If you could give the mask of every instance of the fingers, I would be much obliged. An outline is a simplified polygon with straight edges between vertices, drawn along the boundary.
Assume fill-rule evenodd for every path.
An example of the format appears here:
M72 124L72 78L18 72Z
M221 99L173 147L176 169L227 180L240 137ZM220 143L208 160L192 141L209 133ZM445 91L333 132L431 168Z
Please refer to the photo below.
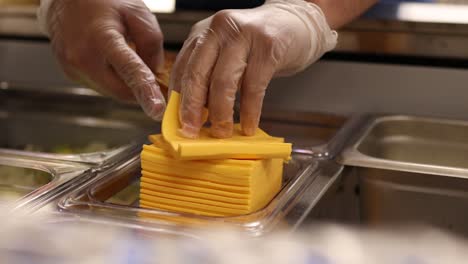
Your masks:
M257 48L251 52L248 61L248 65L244 74L241 90L241 124L243 133L248 136L254 135L259 124L263 102L266 89L275 72L276 66L278 62L275 56L271 54L268 48L264 45L264 49Z
M117 74L110 66L104 64L100 64L97 68L91 70L82 76L83 78L87 78L83 76L89 76L93 79L85 80L88 84L96 90L103 94L117 99L124 102L128 102L135 101L135 97L133 93Z
M65 61L58 56L58 60L67 76L73 80L94 90L103 95L112 97L118 100L126 102L133 101L135 100L133 93L119 77L109 65L105 64L104 60L97 54L93 56L89 56L88 59L79 62L73 61ZM91 54L92 50L86 53Z
M180 84L182 97L181 102L180 113L181 128L180 133L184 136L190 138L195 138L198 136L200 129L203 124L203 109L207 101L208 88L210 84L211 74L218 55L218 43L215 35L210 31L206 31L206 33L197 38L196 41L195 46L185 66Z
M181 91L182 81L182 77L189 60L189 59L196 44L196 39L189 39L185 41L185 42L182 48L178 54L171 73L169 85L169 89L168 94L170 94L172 90L179 92Z
M97 45L109 64L111 65L115 72L132 91L137 101L141 106L147 115L156 120L161 120L165 106L165 100L156 81L155 75L153 73L145 64L141 58L129 47L126 41L119 31L112 29L107 29L103 34L103 38Z
M210 131L213 136L219 138L227 138L232 136L233 130L233 110L237 91L240 86L243 75L247 65L247 59L249 47L247 42L242 40L236 40L235 42L223 47L219 55L212 75L209 93L209 114L211 125Z
M141 1L134 1L121 11L123 17L126 23L127 32L131 39L136 45L136 51L150 69L155 73L162 71L164 68L164 60L163 37L160 27L155 17Z

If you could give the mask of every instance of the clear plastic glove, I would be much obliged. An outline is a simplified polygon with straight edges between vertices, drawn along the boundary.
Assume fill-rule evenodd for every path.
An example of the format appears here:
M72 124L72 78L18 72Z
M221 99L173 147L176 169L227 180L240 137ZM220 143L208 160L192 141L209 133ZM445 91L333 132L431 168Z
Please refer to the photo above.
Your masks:
M165 100L156 81L155 73L164 68L163 36L155 17L141 0L42 0L38 14L39 22L43 29L50 37L54 53L68 76L76 81L82 82L101 93L112 96L123 101L128 101L136 99L146 113L153 119L160 120L165 108ZM128 43L135 44L131 48Z
M182 126L181 133L184 137L196 138L203 123L202 116L203 107L208 106L212 137L229 138L233 131L233 109L237 90L241 92L241 124L244 135L254 135L259 122L264 94L272 77L289 75L299 72L320 58L323 54L336 46L337 34L330 29L322 12L318 6L302 0L267 0L263 6L254 9L236 10L223 10L195 25L177 58L172 74L170 88L180 92L182 96L180 116Z

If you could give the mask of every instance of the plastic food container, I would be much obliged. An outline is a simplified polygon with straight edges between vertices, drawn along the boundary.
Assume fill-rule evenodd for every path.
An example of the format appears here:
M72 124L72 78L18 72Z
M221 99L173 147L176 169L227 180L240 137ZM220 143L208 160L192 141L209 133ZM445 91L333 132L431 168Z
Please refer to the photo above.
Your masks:
M65 211L91 215L106 216L134 221L139 223L190 226L202 226L206 224L215 224L228 223L234 226L239 226L252 234L261 234L281 225L292 227L300 224L307 212L326 190L327 186L331 184L340 172L342 167L329 161L320 162L305 154L294 154L292 159L285 167L283 187L278 195L263 209L252 214L236 217L207 217L184 213L176 213L159 210L138 208L139 186L139 181L141 169L139 157L135 157L131 160L105 173L91 185L69 196L60 202L59 207ZM304 194L314 192L314 197L308 201L302 200ZM300 215L289 215L292 211Z
M265 116L260 126L271 134L284 137L293 144L293 152L292 159L284 168L283 183L281 191L266 207L252 214L234 217L209 217L183 213L177 213L152 209L143 209L138 206L139 192L139 181L141 170L139 156L135 156L126 162L118 165L107 171L100 173L92 182L61 200L58 207L65 212L80 215L108 217L120 221L132 222L136 225L147 226L163 226L164 228L201 227L223 224L239 228L253 235L261 235L275 229L287 228L293 230L297 228L304 222L315 205L340 174L342 167L327 157L333 153L337 153L338 141L342 141L343 129L348 129L349 125L345 118L337 119L325 115L301 116L301 121L284 120L280 117L274 119L271 114Z
M70 190L73 186L78 185L82 182L93 176L93 174L89 168L80 164L32 159L26 156L6 156L0 153L0 206L4 207L10 210L36 210L66 192Z

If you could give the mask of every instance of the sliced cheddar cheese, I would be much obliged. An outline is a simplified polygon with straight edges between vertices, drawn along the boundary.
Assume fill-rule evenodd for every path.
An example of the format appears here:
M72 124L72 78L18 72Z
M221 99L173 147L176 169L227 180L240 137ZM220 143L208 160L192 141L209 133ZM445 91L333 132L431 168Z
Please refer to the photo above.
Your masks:
M279 191L282 183L283 158L270 159L248 160L223 159L213 160L200 160L182 161L170 156L165 149L156 145L150 146L144 146L141 156L142 172L140 187L140 205L144 208L151 208L181 213L195 214L207 216L237 216L252 213L266 206Z
M225 139L211 138L208 128L202 128L198 139L191 139L185 138L179 135L179 130L181 127L179 119L179 115L180 95L173 91L170 98L162 123L162 135L164 142L156 137L150 137L150 140L157 145L167 145L161 147L165 148L170 147L170 152L175 158L185 160L216 159L228 159L232 158L239 159L257 159L278 158L289 159L292 147L290 143L284 143L284 139L270 136L259 128L254 136L244 136L241 131L240 124L235 124L232 138Z

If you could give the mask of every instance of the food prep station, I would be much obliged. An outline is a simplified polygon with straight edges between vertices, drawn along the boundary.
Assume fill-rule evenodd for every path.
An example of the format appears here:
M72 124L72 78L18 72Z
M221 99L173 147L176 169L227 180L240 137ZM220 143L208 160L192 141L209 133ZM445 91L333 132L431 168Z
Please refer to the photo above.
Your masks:
M468 109L466 105L468 73L465 68L468 57L466 50L455 49L468 41L468 35L461 33L468 26L459 21L413 21L384 12L388 4L379 4L366 15L340 32L343 40L335 52L297 76L275 80L270 84L260 127L271 135L283 137L293 144L293 159L285 166L282 190L264 209L249 215L223 218L208 217L138 208L140 168L139 154L148 134L159 133L159 124L146 118L136 105L118 103L67 81L54 61L47 42L37 30L30 9L7 9L0 12L0 21L22 25L15 31L13 27L0 27L0 207L11 213L33 214L52 213L53 219L44 220L51 224L87 221L124 226L169 235L191 235L189 227L200 228L220 224L236 227L254 236L262 236L274 230L296 231L312 223L327 222L373 227L413 224L428 224L464 236L468 235ZM158 14L165 34L168 48L176 51L193 22L209 14L204 12ZM426 44L420 38L431 39Z

